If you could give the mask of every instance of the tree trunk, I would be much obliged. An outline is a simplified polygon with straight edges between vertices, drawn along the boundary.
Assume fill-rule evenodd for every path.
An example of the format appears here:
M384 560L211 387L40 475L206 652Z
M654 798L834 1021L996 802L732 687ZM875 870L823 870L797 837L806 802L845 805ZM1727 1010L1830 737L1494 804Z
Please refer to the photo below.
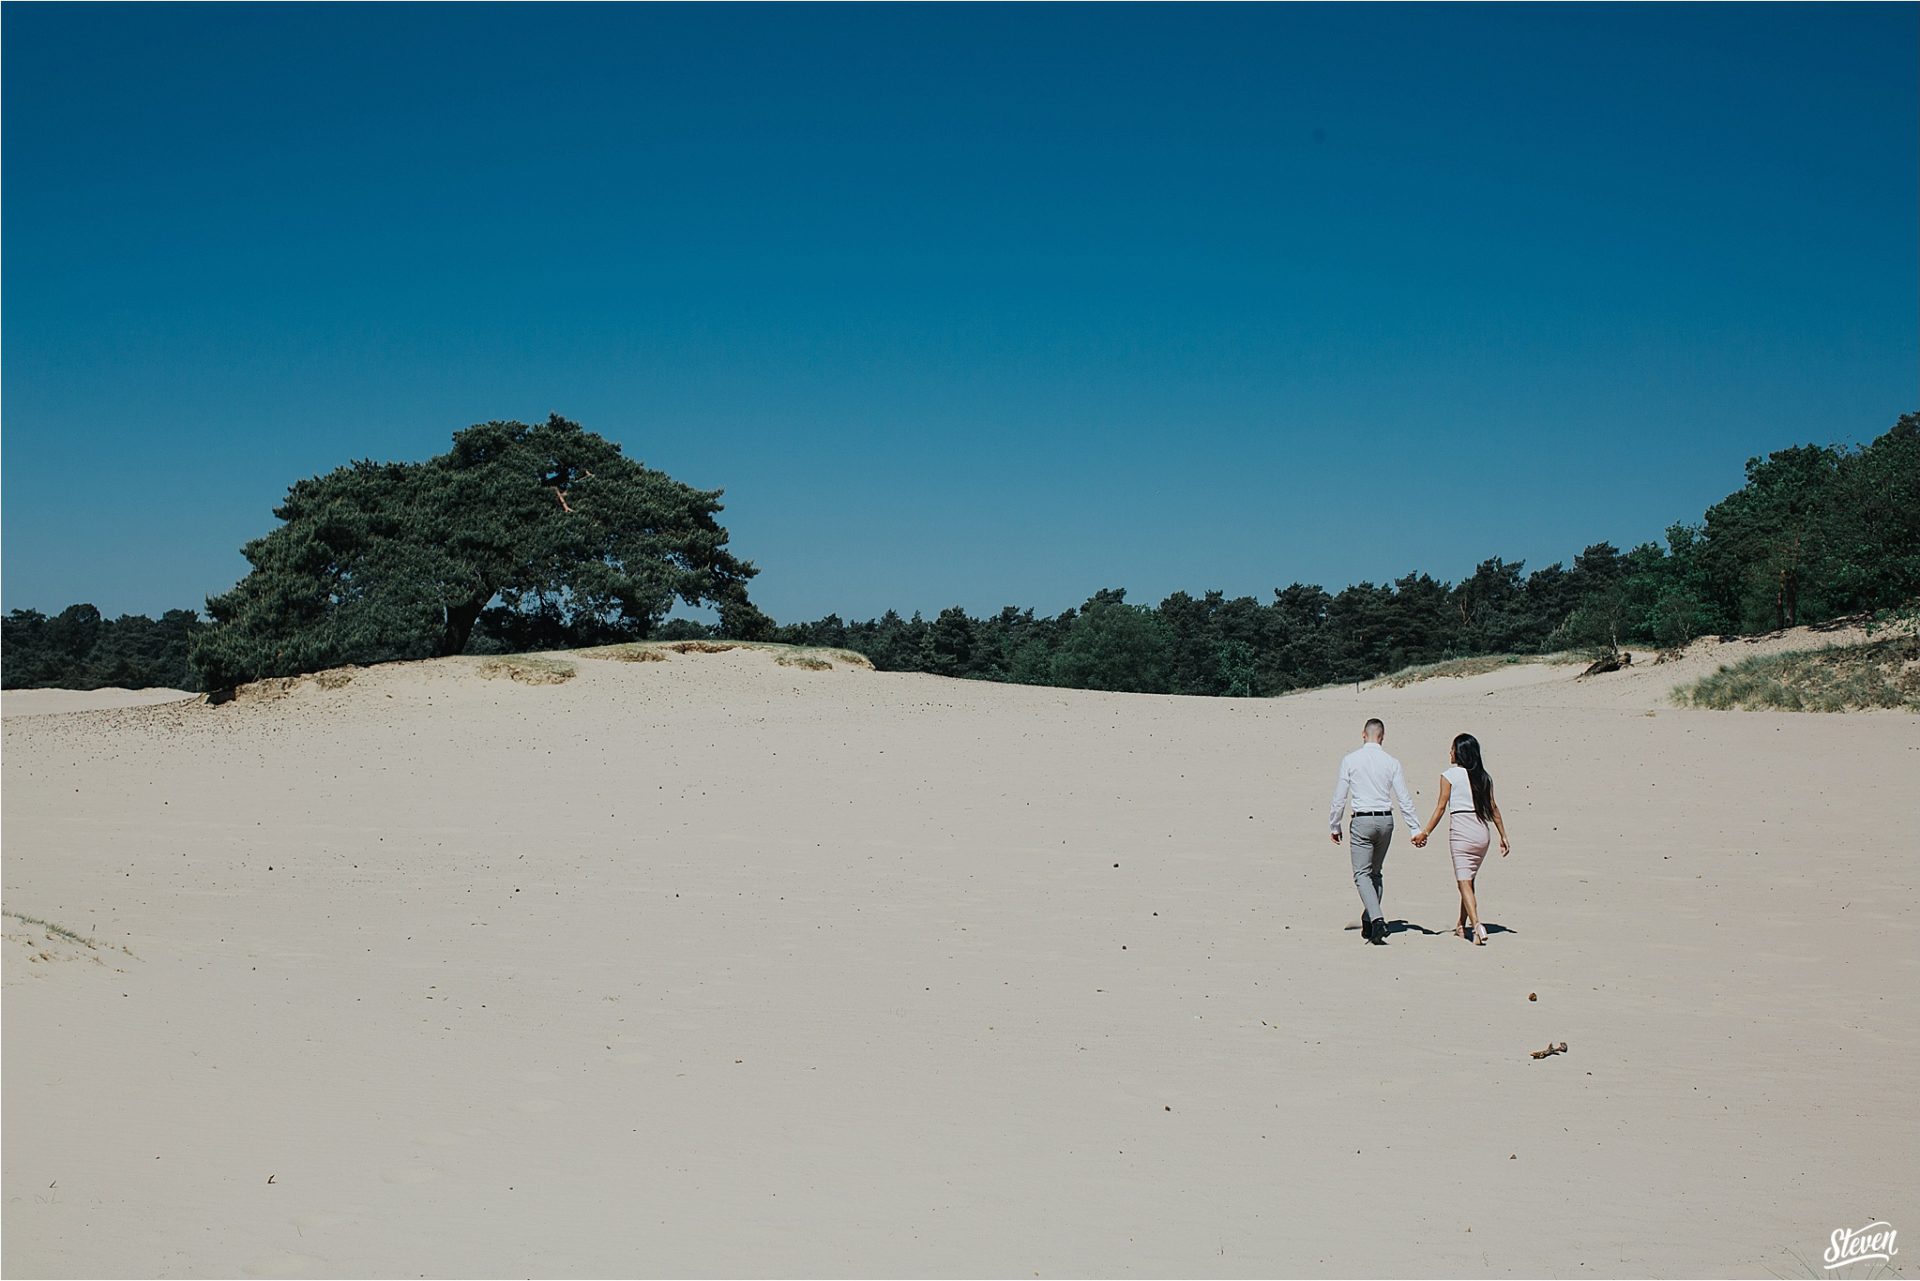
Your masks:
M439 656L457 655L464 651L474 625L489 596L481 598L448 608L445 631L442 640Z
M1798 598L1798 567L1801 555L1801 537L1796 535L1793 542L1793 559L1785 574L1785 609L1787 626L1797 626Z

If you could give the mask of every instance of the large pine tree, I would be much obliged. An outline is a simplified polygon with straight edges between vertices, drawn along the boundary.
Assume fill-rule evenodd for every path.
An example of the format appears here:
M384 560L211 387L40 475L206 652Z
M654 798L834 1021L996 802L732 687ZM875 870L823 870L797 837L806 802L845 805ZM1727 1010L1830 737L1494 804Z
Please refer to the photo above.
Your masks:
M716 520L721 490L697 490L622 455L620 446L555 415L544 423L488 422L456 433L451 451L419 463L358 462L295 484L274 514L284 523L242 549L254 569L233 590L207 600L213 625L194 646L193 662L207 688L338 665L459 653L490 603L512 616L539 617L580 636L644 636L676 601L717 607L725 629L752 636L769 624L747 597L746 584L757 570L727 551L728 533Z

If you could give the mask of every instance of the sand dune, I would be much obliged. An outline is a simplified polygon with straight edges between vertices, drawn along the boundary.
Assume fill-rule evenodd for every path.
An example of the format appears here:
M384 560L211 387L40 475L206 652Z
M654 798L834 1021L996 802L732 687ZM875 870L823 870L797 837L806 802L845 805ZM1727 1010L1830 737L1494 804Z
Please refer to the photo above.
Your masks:
M1393 689L1388 681L1364 683L1359 689L1369 697L1388 690L1395 698L1417 703L1486 699L1498 706L1655 710L1671 708L1674 688L1697 681L1730 664L1756 656L1861 644L1873 638L1859 627L1801 628L1752 637L1704 638L1668 655L1655 650L1630 650L1632 663L1622 670L1582 678L1587 659L1566 657L1544 662L1518 662L1472 678L1435 677ZM1341 689L1317 691L1312 696L1339 696Z
M1758 1275L1815 1271L1832 1230L1881 1217L1918 1232L1920 870L1903 819L1920 801L1920 717L1683 712L1637 670L1606 686L1545 665L1410 686L1252 702L1110 695L782 665L739 650L634 663L573 656L571 678L535 685L461 659L356 671L235 700L9 718L4 727L4 907L78 937L8 918L4 970L4 1271L33 1275ZM1482 878L1492 944L1474 949L1442 933L1455 911L1445 852L1393 846L1387 905L1405 923L1385 949L1360 946L1345 856L1324 837L1332 769L1368 714L1382 716L1426 806L1454 731L1482 737L1516 843Z

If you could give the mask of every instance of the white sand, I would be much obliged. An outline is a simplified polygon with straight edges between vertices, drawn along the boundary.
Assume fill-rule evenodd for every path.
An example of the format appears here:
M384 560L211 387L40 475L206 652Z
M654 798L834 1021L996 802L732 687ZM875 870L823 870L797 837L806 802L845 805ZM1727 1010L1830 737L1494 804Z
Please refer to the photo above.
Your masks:
M4 905L96 938L96 951L9 920L4 965L4 1256L8 1275L1088 1275L1804 1275L1836 1228L1882 1218L1920 1234L1920 922L1911 817L1920 803L1920 717L1697 713L1541 666L1469 680L1255 702L1102 695L774 665L765 654L729 653L638 665L583 661L575 681L546 688L480 678L467 660L374 669L331 691L309 683L278 699L14 718L5 724ZM1360 945L1346 855L1324 836L1332 768L1367 714L1381 714L1426 806L1453 731L1480 734L1517 846L1481 878L1493 943L1477 949L1445 935L1456 906L1444 850L1394 843L1387 904L1410 924L1384 949ZM1564 1039L1570 1053L1534 1062L1526 1052Z
M108 687L94 690L40 689L7 690L0 697L0 714L6 717L101 710L145 706L196 699L199 695L186 691L163 688L130 689Z

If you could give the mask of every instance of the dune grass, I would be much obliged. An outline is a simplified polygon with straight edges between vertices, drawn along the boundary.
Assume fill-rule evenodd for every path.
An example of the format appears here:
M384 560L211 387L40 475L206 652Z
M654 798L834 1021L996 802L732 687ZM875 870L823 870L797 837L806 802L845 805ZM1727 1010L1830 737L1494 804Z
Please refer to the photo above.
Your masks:
M667 661L671 656L670 652L663 648L636 644L610 646L594 651L585 651L590 657L627 662L658 662Z
M38 918L9 910L0 911L0 915L11 918L26 925L40 927L50 936L90 948L98 947L95 941L61 925Z
M739 649L770 653L780 665L822 671L841 666L870 670L874 667L867 657L855 651L830 647L798 646L769 642L693 639L689 640L631 642L580 649L572 652L583 658L628 662L647 662L664 661L676 655L716 654Z
M62 925L12 910L0 910L0 916L43 931L49 939L63 941L85 949L90 952L100 952L103 948L123 953L130 957L135 955L124 945L102 944L94 938L88 937Z
M1674 691L1674 701L1683 706L1721 710L1770 710L1834 712L1875 709L1920 710L1920 638L1896 637L1860 644L1755 656L1719 668L1715 673Z
M520 655L504 655L485 659L478 664L478 671L483 677L509 679L520 683L538 685L560 684L573 678L577 670L573 663L538 655L524 654Z
M232 691L232 696L252 702L272 701L288 697L309 684L324 690L338 690L352 683L356 669L343 667L327 669L289 676L265 677L241 684ZM227 699L215 691L209 693L209 702L226 703Z
M1368 684L1370 689L1385 686L1401 688L1420 681L1442 678L1465 678L1489 673L1509 666L1548 663L1562 664L1580 661L1577 656L1561 653L1548 654L1492 655L1467 657L1408 667L1377 678Z

